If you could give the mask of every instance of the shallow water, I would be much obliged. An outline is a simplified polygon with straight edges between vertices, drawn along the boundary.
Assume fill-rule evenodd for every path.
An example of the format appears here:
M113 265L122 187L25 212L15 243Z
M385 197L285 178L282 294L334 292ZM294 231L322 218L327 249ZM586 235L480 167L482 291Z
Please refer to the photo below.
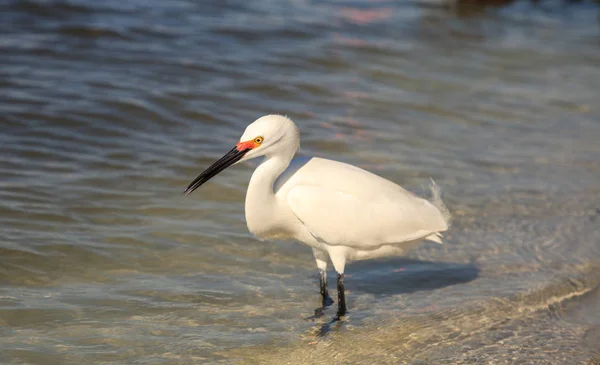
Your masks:
M495 7L446 7L431 2L347 1L343 2L195 1L8 1L0 11L0 348L0 361L9 364L30 364L351 363L580 363L600 357L598 295L600 276L600 94L600 12L597 2L514 2ZM302 129L302 155L319 155L359 165L422 194L430 176L441 186L455 221L444 245L424 243L407 257L350 264L347 270L349 316L344 322L328 325L334 308L320 321L305 321L318 303L316 268L310 250L301 244L258 241L248 234L243 215L243 199L252 164L229 169L188 198L181 191L197 173L233 146L248 123L267 113L288 114Z

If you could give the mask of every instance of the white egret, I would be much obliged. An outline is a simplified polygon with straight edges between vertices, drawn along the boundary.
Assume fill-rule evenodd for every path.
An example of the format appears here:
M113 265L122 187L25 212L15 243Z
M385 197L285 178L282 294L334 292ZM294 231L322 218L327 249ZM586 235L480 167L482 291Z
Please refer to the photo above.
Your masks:
M261 164L256 168L250 180L245 200L245 215L249 231L261 239L292 239L305 243L311 247L319 272L321 293L324 307L332 302L327 291L326 271L330 258L337 273L338 305L338 318L346 313L343 277L346 263L353 260L361 260L402 254L425 239L441 243L441 232L448 230L450 216L440 197L439 189L432 180L432 201L420 198L392 182L355 166L322 158L293 158L300 144L299 130L292 120L280 115L269 115L260 118L248 126L235 147L191 182L184 193L189 194L227 167L239 162L261 156L265 157Z

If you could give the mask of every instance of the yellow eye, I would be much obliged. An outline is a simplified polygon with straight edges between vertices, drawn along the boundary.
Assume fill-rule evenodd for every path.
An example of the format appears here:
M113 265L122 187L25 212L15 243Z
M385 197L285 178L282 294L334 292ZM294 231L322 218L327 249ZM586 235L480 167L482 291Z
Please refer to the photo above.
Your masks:
M254 140L255 143L260 145L260 143L261 145L264 139L263 137L256 137Z

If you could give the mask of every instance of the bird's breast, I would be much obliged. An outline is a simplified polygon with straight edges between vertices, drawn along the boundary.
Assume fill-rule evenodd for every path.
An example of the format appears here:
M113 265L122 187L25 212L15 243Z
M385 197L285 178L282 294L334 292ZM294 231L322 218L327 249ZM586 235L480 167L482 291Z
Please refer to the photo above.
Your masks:
M255 206L246 206L246 221L248 229L253 235L262 240L288 240L292 239L299 240L303 240L299 237L301 230L305 228L295 215L285 206L278 204L273 205L260 208Z
M263 240L282 239L289 237L290 233L282 223L280 218L276 214L272 214L268 209L256 209L256 207L247 207L246 212L246 221L248 229L253 235Z
M252 234L260 239L265 240L278 240L289 239L294 238L293 233L289 229L285 228L281 225L277 224L273 222L267 222L266 220L256 219L250 217L246 217L247 225L248 229Z

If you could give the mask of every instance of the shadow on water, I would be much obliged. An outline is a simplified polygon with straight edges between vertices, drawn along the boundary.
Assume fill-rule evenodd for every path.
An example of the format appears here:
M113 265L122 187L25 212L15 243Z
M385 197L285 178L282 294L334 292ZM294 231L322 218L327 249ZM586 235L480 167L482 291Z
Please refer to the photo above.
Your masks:
M426 261L402 258L395 258L383 260L355 262L350 268L350 280L347 280L347 287L354 292L378 295L393 295L410 293L423 290L433 290L448 286L470 282L478 277L479 269L473 264L463 264Z
M378 296L383 296L413 293L419 291L434 290L454 285L466 283L475 280L479 274L479 270L473 263L465 264L425 261L403 258L394 258L382 260L361 261L352 264L345 286L353 293L366 293ZM333 331L339 330L345 321L344 317L335 316L332 320L318 325L316 331L317 337L322 337Z

